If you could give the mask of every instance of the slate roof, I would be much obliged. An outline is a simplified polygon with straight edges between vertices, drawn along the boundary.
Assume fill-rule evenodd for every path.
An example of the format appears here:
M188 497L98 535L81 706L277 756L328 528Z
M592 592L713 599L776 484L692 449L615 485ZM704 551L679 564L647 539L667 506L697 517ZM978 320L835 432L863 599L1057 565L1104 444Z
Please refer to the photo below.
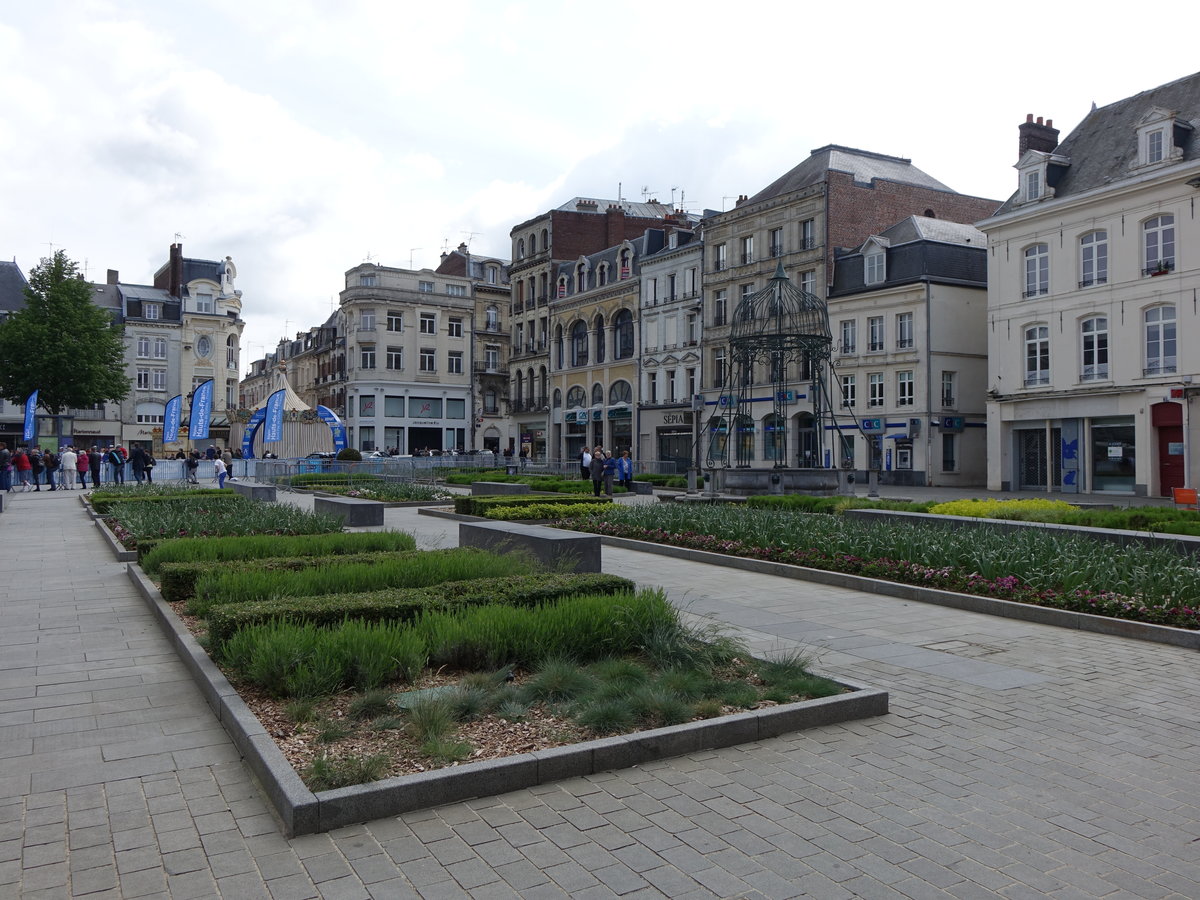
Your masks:
M601 263L608 262L611 281L604 287L613 287L619 284L619 252L625 242L585 257L588 262L587 286L581 292L575 289L574 279L575 267L579 262L579 258L558 263L552 281L556 286L558 278L565 275L567 279L567 293L563 300L597 288L597 273ZM634 277L639 273L641 264L644 259L660 251L665 246L665 232L660 229L647 229L642 235L627 242L633 247L630 276Z
M558 211L571 212L588 212L604 214L609 206L618 206L624 209L626 216L650 218L661 218L673 212L669 206L656 202L633 202L626 200L610 200L581 197L575 197L558 207ZM581 201L588 205L580 208Z
M881 180L914 185L949 192L953 190L916 167L907 159L836 145L829 145L812 151L807 159L756 194L746 202L755 203L808 187L826 180L826 172L831 170L851 174L856 182L865 183Z
M121 283L119 287L121 295L127 300L147 300L163 302L179 302L176 298L172 297L167 290L150 286L125 284Z
M16 262L0 261L0 311L7 312L19 310L25 308L25 301L24 290L28 284L27 280Z
M1105 106L1092 109L1082 121L1054 150L1055 155L1069 157L1070 163L1055 185L1055 197L1060 198L1102 187L1138 173L1134 167L1138 159L1137 132L1139 120L1153 107L1176 111L1176 122L1193 125L1183 144L1183 164L1200 158L1200 73L1196 73ZM997 215L1013 210L1018 193L1014 195L997 211Z
M183 258L183 282L185 286L192 281L198 279L208 279L220 285L223 273L224 261L218 261Z
M920 216L910 216L885 230L880 236L888 240L892 246L917 240L933 241L986 247L986 236L972 225L952 222L945 220Z

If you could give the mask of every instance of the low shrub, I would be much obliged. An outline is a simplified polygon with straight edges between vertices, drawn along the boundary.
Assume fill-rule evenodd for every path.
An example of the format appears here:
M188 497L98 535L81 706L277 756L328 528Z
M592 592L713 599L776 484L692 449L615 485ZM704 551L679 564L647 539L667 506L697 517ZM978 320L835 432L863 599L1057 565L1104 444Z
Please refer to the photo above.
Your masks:
M460 496L456 497L454 502L455 512L459 514L486 517L490 509L501 506L518 508L526 506L549 506L560 507L579 504L589 505L611 503L611 499L594 497L590 496L534 497L516 495Z
M519 521L526 520L562 520L594 514L602 511L611 500L596 497L593 503L573 503L545 502L517 506L497 505L489 507L485 514L485 519Z
M95 513L102 517L110 515L119 507L131 504L165 504L186 500L190 501L199 498L206 498L206 503L216 503L232 499L238 496L228 490L201 488L195 488L171 493L159 493L145 494L129 491L117 493L93 494L89 496L89 501Z
M302 598L282 598L250 603L221 605L211 609L207 623L211 652L224 659L228 657L227 644L244 630L259 628L278 620L333 626L347 619L358 619L367 622L408 622L430 608L464 607L492 603L526 606L551 603L561 598L583 593L611 595L633 591L633 582L617 576L596 573L568 574L547 573L461 581L422 588L393 589L384 591Z
M198 563L206 561L230 562L275 557L319 557L361 553L416 550L416 541L412 535L404 532L341 532L290 536L255 535L203 538L183 538L157 542L141 561L142 568L151 576L157 576L164 563Z
M201 494L179 498L165 498L159 501L126 502L117 504L105 521L126 548L133 548L142 540L159 540L178 537L265 534L287 535L338 532L342 531L342 521L339 517L308 512L289 505L256 502L231 492L219 495Z
M1061 500L1039 499L1017 499L1001 500L988 498L986 499L964 499L934 504L927 511L932 514L958 516L1020 520L1048 521L1045 516L1078 511L1079 507Z
M351 756L340 759L334 759L324 756L315 758L302 774L305 782L314 793L379 780L387 770L389 759L384 753L367 757Z

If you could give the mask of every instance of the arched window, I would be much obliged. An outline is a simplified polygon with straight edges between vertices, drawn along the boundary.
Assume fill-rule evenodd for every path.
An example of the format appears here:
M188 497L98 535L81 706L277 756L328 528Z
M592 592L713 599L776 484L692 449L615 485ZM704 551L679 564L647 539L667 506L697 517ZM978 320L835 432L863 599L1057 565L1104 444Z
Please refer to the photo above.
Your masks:
M562 390L556 388L553 393L553 408L558 409L562 408Z
M598 382L593 385L592 392L592 406L602 406L604 399L604 386Z
M555 368L560 371L564 366L564 339L562 325L556 325L555 332Z
M773 414L769 414L763 419L764 442L764 460L782 460L784 455L784 442L786 422L783 418Z
M614 359L625 359L632 358L634 354L634 333L632 312L623 308L614 319Z
M522 403L524 395L524 383L523 372L517 371L515 378L515 400L518 406Z
M538 252L537 234L532 232L529 236L529 246L530 254L533 255Z
M228 369L236 370L238 367L238 348L237 337L234 335L228 335L226 343L226 365Z
M624 380L617 380L611 387L609 393L609 399L610 405L631 404L632 400L632 390L630 384Z
M1107 284L1107 274L1108 236L1105 230L1097 230L1084 235L1080 239L1080 275L1079 288Z
M538 393L539 399L544 406L548 395L548 372L546 366L541 366L539 372L539 389Z
M739 462L753 461L754 455L755 423L749 415L738 415L734 420L738 443L738 449L737 454Z
M584 406L586 397L584 389L580 386L576 385L569 388L566 397L566 405L568 409L577 408L581 408Z
M518 240L517 247L517 251L516 255L517 259L522 259L525 255L525 242L523 238Z
M1048 294L1049 266L1049 249L1047 244L1039 243L1026 248L1024 252L1025 268L1025 289L1023 297L1028 298Z
M1026 386L1036 386L1049 384L1050 379L1049 368L1050 351L1049 346L1049 327L1043 324L1029 326L1025 330L1025 378L1024 382Z
M608 282L608 263L603 263L598 267L597 282L597 286L605 286Z
M548 250L549 248L549 236L548 229L544 228L541 233L541 244L543 251Z
M714 417L709 420L708 427L708 458L715 460L722 460L726 459L728 430L726 420L722 417Z
M628 248L620 250L619 258L620 266L619 279L624 280L631 277L631 252Z
M535 393L535 383L533 369L529 368L526 375L527 390L527 394L530 404L536 403L538 399Z
M1149 275L1162 274L1175 269L1175 224L1173 215L1160 215L1146 221L1143 225L1145 262L1144 274Z
M586 323L577 320L572 327L571 334L571 366L583 366L588 364L588 331Z
M565 297L567 293L567 278L564 276L560 276L557 281L557 296L560 298Z
M587 288L587 272L585 264L581 262L576 266L575 273L575 291L578 293L585 291Z
M1176 372L1177 360L1176 309L1173 304L1149 308L1144 312L1145 334L1145 375L1169 374Z
M1081 380L1086 381L1107 379L1109 370L1108 361L1108 319L1103 316L1094 316L1083 320L1081 324Z
M598 364L604 363L606 355L606 343L604 321L602 315L597 315L593 325L595 336L595 362Z
M496 332L500 330L500 325L499 312L497 306L491 305L486 310L486 329L492 332Z

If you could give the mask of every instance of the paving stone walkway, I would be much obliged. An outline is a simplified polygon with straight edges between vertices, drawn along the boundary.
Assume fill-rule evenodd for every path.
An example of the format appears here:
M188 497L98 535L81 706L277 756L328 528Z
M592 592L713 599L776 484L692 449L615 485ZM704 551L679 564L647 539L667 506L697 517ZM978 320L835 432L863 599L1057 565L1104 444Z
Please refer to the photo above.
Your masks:
M887 716L425 811L289 841L280 836L259 791L72 493L7 495L0 531L0 898L482 898L1093 897L1200 898L1200 661L1192 651L1001 619L628 551L605 549L605 569L667 588L676 603L731 625L763 650L802 646L816 655L820 669L888 689L892 712ZM453 546L456 526L406 509L391 509L386 525L417 532L423 546Z

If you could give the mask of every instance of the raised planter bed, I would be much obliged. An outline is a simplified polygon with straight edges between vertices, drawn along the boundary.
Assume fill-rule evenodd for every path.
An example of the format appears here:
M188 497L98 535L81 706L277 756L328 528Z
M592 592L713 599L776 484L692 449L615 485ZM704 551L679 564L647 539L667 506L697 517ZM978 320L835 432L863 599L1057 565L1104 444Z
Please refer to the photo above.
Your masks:
M314 512L341 517L346 527L363 527L382 526L384 522L384 506L376 501L353 498L314 496Z
M599 536L519 522L481 520L476 522L462 522L459 526L459 545L466 547L476 547L498 553L512 552L526 554L550 569L577 572L601 572L601 541Z

